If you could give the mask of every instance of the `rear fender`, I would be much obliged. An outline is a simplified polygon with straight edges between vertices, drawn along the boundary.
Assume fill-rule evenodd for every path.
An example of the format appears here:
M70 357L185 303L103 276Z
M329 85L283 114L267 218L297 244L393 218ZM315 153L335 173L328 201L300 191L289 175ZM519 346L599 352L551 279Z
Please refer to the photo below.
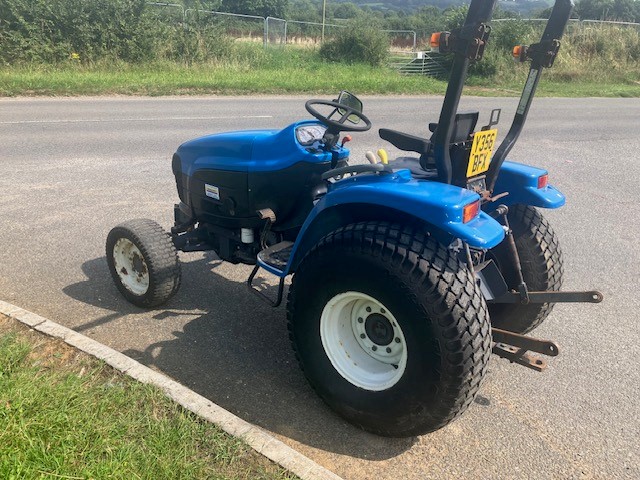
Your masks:
M496 208L499 204L504 204L508 206L516 204L522 204L537 207L551 209L559 208L565 204L565 197L560 191L550 185L543 188L538 188L538 178L548 173L546 170L522 164L509 161L505 161L501 167L493 194L495 196L503 193L508 192L508 195L495 202L486 205L485 211L491 211Z
M330 186L329 192L317 202L298 234L287 268L287 273L293 273L304 256L322 237L340 227L357 221L374 220L418 223L444 243L459 238L476 248L491 248L501 242L504 237L504 230L499 223L483 211L477 217L466 223L462 223L463 207L479 199L478 194L455 186L436 182L413 179L407 169L390 175L359 175L342 180Z

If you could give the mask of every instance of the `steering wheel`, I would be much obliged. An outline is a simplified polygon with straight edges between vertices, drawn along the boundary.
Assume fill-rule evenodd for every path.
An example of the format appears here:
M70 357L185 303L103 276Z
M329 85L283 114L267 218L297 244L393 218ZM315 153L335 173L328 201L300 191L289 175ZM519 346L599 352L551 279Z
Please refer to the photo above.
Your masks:
M372 125L370 120L361 112L349 106L334 101L318 100L313 99L306 102L305 107L307 111L327 127L332 133L338 133L342 131L357 132L363 132L369 130ZM333 112L327 116L321 114L315 107L317 105L322 105L334 107ZM346 123L349 116L352 115L358 117L358 119L363 121L365 125L347 125ZM337 112L339 115L341 110L343 112L339 119L331 119Z

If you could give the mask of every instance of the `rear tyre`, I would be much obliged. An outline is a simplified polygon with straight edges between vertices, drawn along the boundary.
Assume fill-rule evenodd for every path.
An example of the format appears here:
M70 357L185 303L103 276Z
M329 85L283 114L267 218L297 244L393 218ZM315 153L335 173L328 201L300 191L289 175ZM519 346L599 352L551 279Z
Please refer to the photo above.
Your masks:
M471 403L484 376L490 353L491 337L488 313L483 297L469 272L453 253L420 230L382 222L363 222L341 228L324 237L305 257L296 272L289 293L287 309L290 337L300 365L313 388L332 409L352 423L370 432L385 436L402 437L423 434L443 427L460 415Z
M508 215L509 224L513 232L517 250L520 258L523 277L530 291L559 291L562 285L563 275L563 260L558 238L548 222L536 208L525 205L516 205L510 208ZM489 304L490 321L494 327L523 334L531 331L540 325L552 311L554 303L543 304ZM509 288L517 290L517 281L506 243L502 243L488 252L502 272Z
M168 234L155 221L144 219L136 219L124 223L113 228L108 235L106 245L106 257L110 272L118 289L128 301L137 306L145 308L157 306L165 302L177 292L181 279L181 271L176 249Z

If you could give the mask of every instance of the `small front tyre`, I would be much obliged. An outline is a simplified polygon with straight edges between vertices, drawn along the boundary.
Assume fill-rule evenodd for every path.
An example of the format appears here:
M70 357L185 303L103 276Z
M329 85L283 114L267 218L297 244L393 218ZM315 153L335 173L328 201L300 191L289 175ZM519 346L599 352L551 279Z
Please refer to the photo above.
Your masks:
M455 254L419 229L382 222L363 222L338 229L325 237L306 255L294 275L287 306L290 335L297 358L310 384L329 406L350 422L370 432L385 436L402 437L423 434L445 426L463 412L471 404L485 373L490 353L491 337L489 317L483 297L466 266L458 260Z
M157 306L165 302L177 292L181 279L181 271L176 249L168 234L154 221L146 219L136 219L124 223L115 227L109 232L106 243L106 256L109 270L118 289L128 301L139 307L148 308Z

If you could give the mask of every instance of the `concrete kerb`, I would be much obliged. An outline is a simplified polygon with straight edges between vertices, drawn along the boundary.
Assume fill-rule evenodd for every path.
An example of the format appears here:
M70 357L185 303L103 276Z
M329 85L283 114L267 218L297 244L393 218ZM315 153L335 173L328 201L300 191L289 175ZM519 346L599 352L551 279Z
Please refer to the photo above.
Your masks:
M59 324L6 302L0 300L0 313L5 315L51 337L59 338L68 344L103 361L117 370L143 383L152 384L159 388L172 400L204 419L215 424L229 434L241 439L256 451L295 474L303 480L342 480L341 478L285 444L262 429L245 421L200 395L166 376L145 366L117 351Z

